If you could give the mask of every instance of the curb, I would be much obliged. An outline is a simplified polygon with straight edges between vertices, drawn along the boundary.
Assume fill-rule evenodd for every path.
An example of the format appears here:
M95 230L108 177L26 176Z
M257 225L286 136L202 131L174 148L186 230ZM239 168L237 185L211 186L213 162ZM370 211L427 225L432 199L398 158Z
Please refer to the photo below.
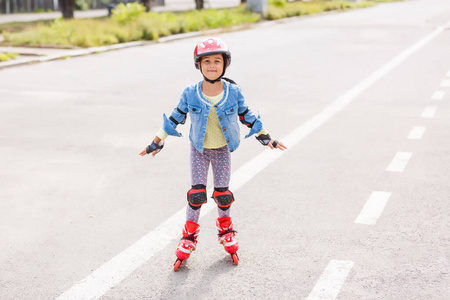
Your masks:
M169 42L187 38L216 33L241 30L243 28L248 28L248 24L247 26L238 26L234 28L226 30L222 29L215 29L206 31L202 31L179 34L177 34L161 38L157 41L137 41L106 46L86 48L87 49L73 50L68 50L62 53L20 60L20 61L11 60L4 62L0 62L0 70L11 67L37 63L69 58L82 56L101 53L133 47Z
M161 43L165 43L188 38L219 33L232 32L260 27L286 23L303 19L306 17L314 17L323 14L337 13L334 11L310 15L298 16L292 17L269 21L265 20L258 23L240 25L228 28L221 28L187 33L177 34L161 38L157 41L137 41L120 44L116 44L107 46L95 47L77 50L68 50L63 53L32 58L17 61L11 60L4 62L0 62L0 70L12 67L30 64L50 61L88 55L101 53L133 47L149 45Z
M157 42L149 41L144 42L142 41L135 42L131 42L122 44L117 44L108 46L96 47L78 50L69 50L65 52L58 54L49 55L40 57L35 57L18 61L12 60L0 63L0 69L29 64L49 61L67 58L82 56L99 53L116 50L132 47L141 46L155 43Z

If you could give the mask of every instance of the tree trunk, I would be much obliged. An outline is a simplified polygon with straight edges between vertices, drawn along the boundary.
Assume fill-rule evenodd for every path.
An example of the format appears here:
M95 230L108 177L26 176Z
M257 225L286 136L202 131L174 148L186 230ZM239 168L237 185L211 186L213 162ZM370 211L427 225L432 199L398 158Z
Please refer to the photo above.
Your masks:
M199 10L205 9L204 8L204 0L195 0L196 5L196 9Z
M70 19L74 17L74 0L58 0L59 2L59 6L62 13L64 19Z
M142 3L145 7L146 8L146 12L149 12L151 9L151 0L142 0Z
M246 0L241 0L241 4L247 3L246 2Z

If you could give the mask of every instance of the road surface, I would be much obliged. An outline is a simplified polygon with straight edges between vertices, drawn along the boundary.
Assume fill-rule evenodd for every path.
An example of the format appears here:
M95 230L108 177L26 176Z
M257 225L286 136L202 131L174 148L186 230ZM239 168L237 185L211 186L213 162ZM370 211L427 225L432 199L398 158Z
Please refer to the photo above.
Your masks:
M450 161L450 71L449 40L450 3L445 0L419 0L385 4L366 9L271 23L248 30L220 34L232 51L233 60L227 75L240 84L251 108L260 115L271 136L283 141L290 149L283 153L264 149L253 137L242 141L240 148L232 154L232 189L236 199L231 209L240 245L240 264L235 267L218 242L215 231L216 210L211 199L203 209L198 249L178 272L171 271L184 218L185 194L190 187L188 125L180 128L185 138L169 138L163 151L154 158L138 156L161 126L163 112L169 113L175 106L184 87L201 79L193 65L192 52L199 37L64 60L0 70L0 266L1 299L413 299L450 299L450 201L449 171Z

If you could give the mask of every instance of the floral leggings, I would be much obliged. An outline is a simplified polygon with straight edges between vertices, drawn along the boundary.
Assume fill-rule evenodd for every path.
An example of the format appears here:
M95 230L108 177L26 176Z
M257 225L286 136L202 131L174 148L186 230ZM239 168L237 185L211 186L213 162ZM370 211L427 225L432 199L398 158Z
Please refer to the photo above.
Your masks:
M225 187L229 186L231 166L231 156L227 146L216 149L204 149L203 153L201 153L191 144L191 184L196 185L201 184L207 186L207 181L209 166L211 163L215 188Z
M229 187L231 168L231 156L227 146L215 149L204 149L203 153L200 153L191 143L191 153L190 157L191 163L191 182L192 186L201 184L202 185L207 186L207 182L209 167L211 163L212 169L215 188ZM198 223L200 213L200 209L194 211L188 204L187 209L186 219L193 222ZM224 211L218 208L219 217L229 216L230 213L230 209Z

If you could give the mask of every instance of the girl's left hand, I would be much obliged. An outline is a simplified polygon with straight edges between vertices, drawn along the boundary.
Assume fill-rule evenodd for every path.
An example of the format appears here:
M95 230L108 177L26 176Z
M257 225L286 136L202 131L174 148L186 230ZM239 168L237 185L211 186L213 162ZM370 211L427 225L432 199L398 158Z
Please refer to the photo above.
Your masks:
M279 141L275 141L274 139L271 139L268 145L272 150L275 149L279 149L283 151L287 149L287 148L283 143ZM274 144L275 142L275 146Z

